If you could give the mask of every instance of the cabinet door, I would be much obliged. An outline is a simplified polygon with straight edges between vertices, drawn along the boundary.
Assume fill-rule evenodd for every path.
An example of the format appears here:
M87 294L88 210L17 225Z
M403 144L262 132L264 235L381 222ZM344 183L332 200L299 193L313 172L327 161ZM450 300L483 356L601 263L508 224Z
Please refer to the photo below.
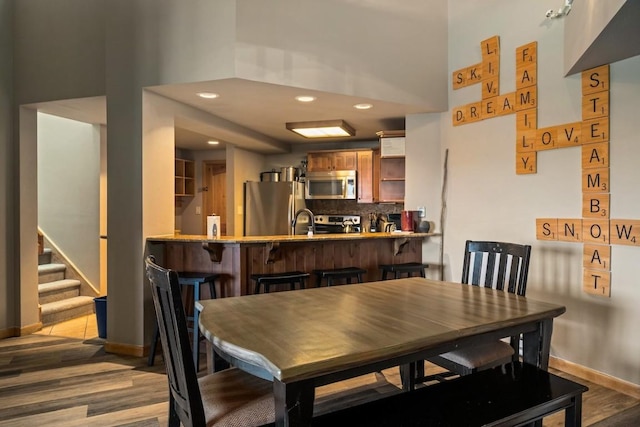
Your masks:
M333 159L333 170L357 170L357 151L345 151L343 152L334 152Z
M307 162L308 160L307 169L309 172L318 171L327 171L332 170L332 162L333 156L331 152L322 153L318 152L312 153L311 152L307 154Z
M358 203L371 203L374 201L373 196L373 153L370 149L366 151L357 151L357 199Z

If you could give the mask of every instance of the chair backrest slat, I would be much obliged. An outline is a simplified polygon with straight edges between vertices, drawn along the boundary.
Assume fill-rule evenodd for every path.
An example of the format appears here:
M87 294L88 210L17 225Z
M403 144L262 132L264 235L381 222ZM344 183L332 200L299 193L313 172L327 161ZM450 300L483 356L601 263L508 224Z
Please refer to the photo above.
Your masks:
M173 410L185 427L205 425L205 414L192 355L187 323L177 273L163 268L155 264L153 257L149 256L145 261L147 276L150 282L163 352L170 389L170 417Z
M525 296L531 246L511 243L480 241L467 241L465 245L465 252L464 257L462 283L486 287L518 294Z

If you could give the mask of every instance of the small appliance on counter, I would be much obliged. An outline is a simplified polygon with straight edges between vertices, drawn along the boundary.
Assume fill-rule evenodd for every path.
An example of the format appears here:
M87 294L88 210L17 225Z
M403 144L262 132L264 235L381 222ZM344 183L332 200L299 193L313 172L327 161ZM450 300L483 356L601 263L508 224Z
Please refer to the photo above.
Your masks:
M388 213L388 218L389 222L393 222L395 225L395 229L397 230L401 230L401 214L399 213L390 213L389 215Z
M360 216L356 215L333 215L317 214L315 218L316 234L360 233L361 227Z
M418 231L418 227L421 221L420 215L420 211L415 211L403 210L401 214L401 231Z

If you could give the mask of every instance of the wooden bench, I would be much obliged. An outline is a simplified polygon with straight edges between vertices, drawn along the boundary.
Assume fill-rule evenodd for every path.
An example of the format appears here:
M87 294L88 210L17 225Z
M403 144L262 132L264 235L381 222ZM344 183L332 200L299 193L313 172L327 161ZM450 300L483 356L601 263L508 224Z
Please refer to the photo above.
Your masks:
M514 426L534 422L558 411L565 410L565 426L581 426L582 410L582 394L589 388L527 364L516 363L508 365L505 371L500 368L482 371L403 393L395 394L370 402L314 417L312 427L336 425L394 427L435 426Z

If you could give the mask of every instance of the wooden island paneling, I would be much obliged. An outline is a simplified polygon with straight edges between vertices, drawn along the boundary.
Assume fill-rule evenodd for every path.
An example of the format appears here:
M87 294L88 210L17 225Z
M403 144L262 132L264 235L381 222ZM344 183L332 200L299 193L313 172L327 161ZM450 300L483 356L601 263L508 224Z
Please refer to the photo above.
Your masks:
M197 235L178 235L156 236L147 238L147 252L156 256L157 262L165 267L180 271L190 271L213 272L222 274L220 296L239 296L253 293L253 286L249 275L256 273L273 273L296 270L311 273L313 269L355 266L368 270L364 281L380 280L380 272L378 265L422 261L422 242L434 233L354 233L349 234L319 234L312 237L302 236L255 236L239 237L229 236L213 239ZM307 287L317 287L315 277L311 277Z

